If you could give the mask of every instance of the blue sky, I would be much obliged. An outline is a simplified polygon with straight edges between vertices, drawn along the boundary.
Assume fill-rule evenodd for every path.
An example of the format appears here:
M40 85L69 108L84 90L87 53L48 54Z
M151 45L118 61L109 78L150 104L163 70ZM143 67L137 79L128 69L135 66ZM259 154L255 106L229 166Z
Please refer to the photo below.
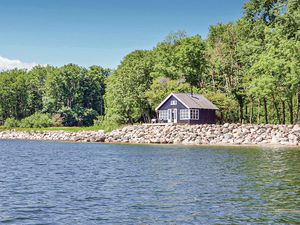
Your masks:
M126 54L137 49L151 49L169 33L180 30L186 31L188 35L200 34L205 39L210 25L233 21L242 16L244 0L123 0L1 0L0 5L0 67L2 59L18 59L19 64L25 62L30 63L49 64L59 66L69 63L75 63L82 66L99 65L106 67L115 68Z

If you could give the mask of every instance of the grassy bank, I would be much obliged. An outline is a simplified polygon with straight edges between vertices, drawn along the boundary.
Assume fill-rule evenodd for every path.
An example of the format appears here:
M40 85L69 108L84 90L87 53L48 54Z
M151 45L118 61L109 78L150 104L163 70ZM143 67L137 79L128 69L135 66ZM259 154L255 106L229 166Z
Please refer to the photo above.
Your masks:
M122 125L118 125L112 124L113 125L108 125L104 126L104 125L99 126L81 127L57 127L39 128L5 128L4 126L0 126L0 131L12 130L19 131L28 132L32 131L34 132L53 131L59 131L74 132L89 131L93 131L104 130L106 133L118 128L122 127Z

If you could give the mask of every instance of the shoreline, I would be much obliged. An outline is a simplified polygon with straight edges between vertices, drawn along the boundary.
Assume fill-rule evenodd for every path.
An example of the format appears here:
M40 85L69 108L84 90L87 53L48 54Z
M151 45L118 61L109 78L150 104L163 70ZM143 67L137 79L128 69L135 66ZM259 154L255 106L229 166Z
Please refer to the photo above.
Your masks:
M124 127L105 134L103 130L95 131L81 131L77 132L59 131L20 131L8 130L0 131L0 140L21 140L44 141L69 142L92 143L125 144L167 145L215 147L242 147L240 146L249 147L277 148L284 147L300 147L300 127L297 125L256 125L246 124L202 125L162 125L145 124L141 125L135 125Z
M232 148L244 147L253 148L267 148L271 149L288 148L300 148L300 146L298 145L290 145L268 144L217 144L174 144L146 143L133 143L111 142L88 142L82 141L60 140L48 140L26 139L1 139L0 137L0 141L29 141L38 142L69 143L87 144L112 145L122 145L143 146L167 146L172 147L170 146L179 147L190 147L194 148L198 147L217 148L221 148L225 147Z

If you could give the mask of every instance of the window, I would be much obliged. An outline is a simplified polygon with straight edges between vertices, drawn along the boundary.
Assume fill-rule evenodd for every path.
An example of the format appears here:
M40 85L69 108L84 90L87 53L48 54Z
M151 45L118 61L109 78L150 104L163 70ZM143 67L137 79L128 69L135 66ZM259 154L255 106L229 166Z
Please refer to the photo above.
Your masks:
M168 111L166 110L159 110L159 120L167 120L168 118Z
M199 110L197 109L191 109L190 112L190 119L193 120L199 120Z
M188 120L190 117L190 113L189 109L180 109L180 120Z
M170 105L177 105L177 100L171 100Z
M199 120L199 110L197 109L181 109L180 112L180 120L190 120L188 119L195 120Z

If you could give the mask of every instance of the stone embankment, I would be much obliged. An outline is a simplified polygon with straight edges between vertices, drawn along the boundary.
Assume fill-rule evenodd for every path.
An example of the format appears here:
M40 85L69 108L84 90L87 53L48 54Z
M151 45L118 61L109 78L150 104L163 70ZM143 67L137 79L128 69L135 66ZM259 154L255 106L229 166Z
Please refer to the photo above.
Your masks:
M106 134L102 131L94 132L96 131L70 132L61 131L33 132L24 132L6 131L0 132L0 139L18 139L37 140L60 141L91 142L122 143L136 143L171 144L210 145L289 145L294 146L300 144L300 127L297 125L258 125L242 124L206 125L148 125L137 125L125 127Z
M80 142L104 142L106 136L103 131L96 132L94 131L69 132L63 131L51 131L37 132L29 131L31 132L9 131L3 131L1 132L0 133L0 141L1 139L12 140L36 140L55 141L59 141Z
M300 127L297 125L255 125L227 124L229 123L222 125L171 125L159 126L154 125L132 126L113 131L107 135L105 141L108 142L135 143L142 143L183 144L198 145L202 144L207 145L224 145L228 144L237 145L267 145L271 144L276 145L296 145L300 144Z

